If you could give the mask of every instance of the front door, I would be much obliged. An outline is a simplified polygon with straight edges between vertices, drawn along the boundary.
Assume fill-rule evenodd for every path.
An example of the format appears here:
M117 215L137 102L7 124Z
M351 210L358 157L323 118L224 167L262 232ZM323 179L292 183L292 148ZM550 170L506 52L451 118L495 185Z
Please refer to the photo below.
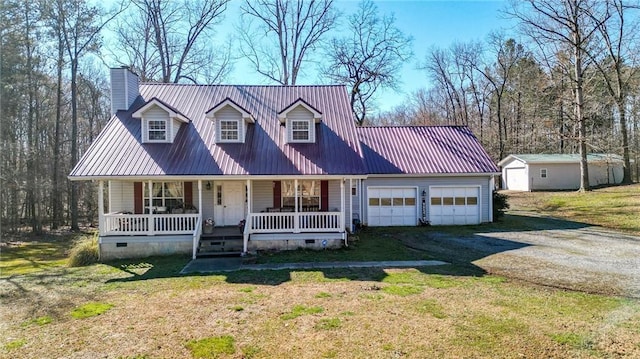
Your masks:
M236 225L244 218L245 198L245 187L244 182L234 181L217 182L222 185L221 198L218 202L217 214L216 216L220 221L216 220L216 225L225 226Z

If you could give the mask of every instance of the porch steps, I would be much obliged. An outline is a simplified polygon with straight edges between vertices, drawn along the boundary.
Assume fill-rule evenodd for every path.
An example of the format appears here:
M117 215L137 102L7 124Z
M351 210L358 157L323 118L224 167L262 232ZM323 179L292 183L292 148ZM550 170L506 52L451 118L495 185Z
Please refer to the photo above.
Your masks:
M214 228L213 233L205 234L201 235L197 252L197 257L218 256L224 256L241 255L243 248L243 237L239 232L237 225L232 227L218 227Z

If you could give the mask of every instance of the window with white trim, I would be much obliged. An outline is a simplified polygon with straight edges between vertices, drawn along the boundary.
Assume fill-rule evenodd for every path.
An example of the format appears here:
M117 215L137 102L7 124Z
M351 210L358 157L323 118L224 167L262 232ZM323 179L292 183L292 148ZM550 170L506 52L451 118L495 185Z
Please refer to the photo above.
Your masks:
M291 120L290 124L292 128L291 131L293 141L301 141L305 142L310 140L311 137L310 132L310 121L306 120Z
M240 126L239 121L235 120L220 120L220 141L238 141L240 137L239 132Z
M168 212L173 208L178 207L184 204L184 182L152 182L152 206L154 207L154 211L164 212ZM149 205L149 190L147 182L143 182L143 201L146 212Z
M148 127L148 141L167 141L167 121L163 120L149 120L147 125Z
M540 178L547 178L547 169L545 168L541 168L540 171Z
M320 202L320 181L312 180L298 180L298 204L300 209L304 209L306 207L315 207L319 210ZM288 181L281 181L282 207L295 207L295 195L294 180Z

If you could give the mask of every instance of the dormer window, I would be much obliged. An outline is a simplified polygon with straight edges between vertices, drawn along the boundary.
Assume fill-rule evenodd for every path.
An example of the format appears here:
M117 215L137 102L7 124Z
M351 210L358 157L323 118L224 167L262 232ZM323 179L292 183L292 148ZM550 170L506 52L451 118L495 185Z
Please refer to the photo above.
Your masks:
M220 120L220 137L221 141L234 141L234 142L239 140L239 121L235 120Z
M166 127L167 122L163 120L149 120L148 123L148 141L166 141L167 137L167 125Z
M302 99L299 98L280 112L278 116L281 122L285 125L288 143L315 143L316 137L316 128L315 124L320 122L322 115L318 110Z
M292 142L309 142L311 137L310 132L310 121L306 120L291 120Z
M221 143L243 143L247 130L247 124L255 122L253 118L249 112L229 98L222 101L206 112L206 117L212 120L215 124L216 142Z
M142 140L143 143L172 143L178 132L182 123L188 123L189 119L171 106L160 100L154 97L131 115L135 117L141 118Z

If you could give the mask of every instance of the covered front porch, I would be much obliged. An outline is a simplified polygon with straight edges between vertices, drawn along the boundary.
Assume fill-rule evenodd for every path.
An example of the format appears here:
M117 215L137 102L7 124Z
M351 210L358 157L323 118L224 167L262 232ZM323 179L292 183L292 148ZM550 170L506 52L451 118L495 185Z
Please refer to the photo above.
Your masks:
M354 212L358 212L361 205L356 195L360 180L352 178L335 176L331 178L304 179L292 178L227 179L205 178L180 180L176 178L140 181L122 180L99 181L99 225L101 241L116 238L127 238L129 242L142 241L149 242L156 238L174 236L182 241L191 240L191 256L195 258L201 245L201 235L211 233L222 227L237 226L243 242L242 252L264 249L321 248L339 245L346 239L346 229L350 228ZM109 201L105 207L105 193Z

